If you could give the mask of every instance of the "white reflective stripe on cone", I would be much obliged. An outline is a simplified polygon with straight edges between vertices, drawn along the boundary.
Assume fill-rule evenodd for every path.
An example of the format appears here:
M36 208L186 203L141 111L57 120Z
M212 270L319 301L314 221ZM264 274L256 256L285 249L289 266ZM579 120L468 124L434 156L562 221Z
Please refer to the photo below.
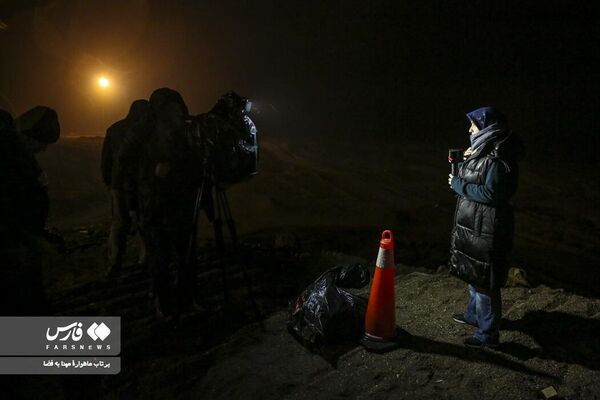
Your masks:
M386 338L381 337L373 335L369 333L365 332L365 336L371 339L380 341L384 341Z
M393 250L380 248L379 251L377 260L376 265L376 267L381 268L387 268L394 267L394 259Z

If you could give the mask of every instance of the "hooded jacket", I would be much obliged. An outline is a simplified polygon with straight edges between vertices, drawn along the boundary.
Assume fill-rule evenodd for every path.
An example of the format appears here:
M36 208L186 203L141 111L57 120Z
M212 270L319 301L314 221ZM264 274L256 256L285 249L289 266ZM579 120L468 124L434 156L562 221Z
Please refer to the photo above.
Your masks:
M155 91L150 98L150 117L148 122L133 128L132 133L125 138L117 157L118 167L117 181L122 182L130 209L138 209L144 223L161 224L167 219L188 218L189 211L187 206L190 202L192 210L194 205L194 197L202 175L201 161L195 157L194 149L189 144L185 126L167 133L157 131L156 121L172 103L178 104L187 118L187 108L179 93L166 87ZM169 164L169 173L163 177L156 176L155 171L159 163Z
M131 133L132 129L136 126L145 123L148 117L149 109L149 101L141 99L135 101L131 104L129 112L125 119L116 122L107 129L102 149L101 168L103 182L109 187L116 189L122 189L122 185L117 178L119 166L117 162L118 155L126 136Z
M511 249L514 233L514 219L510 199L516 191L518 178L517 151L518 137L507 128L504 119L496 118L497 112L489 112L490 108L482 108L466 115L482 130L492 127L496 131L484 144L480 145L460 167L458 177L454 177L451 186L458 196L451 239L451 251L449 265L452 274L482 290L498 289L504 285L507 277L507 256Z

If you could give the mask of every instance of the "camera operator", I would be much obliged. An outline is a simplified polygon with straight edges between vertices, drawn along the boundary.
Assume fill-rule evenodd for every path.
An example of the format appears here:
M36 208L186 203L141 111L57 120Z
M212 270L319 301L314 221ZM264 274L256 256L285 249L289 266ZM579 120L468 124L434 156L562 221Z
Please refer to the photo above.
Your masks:
M189 144L186 133L186 121L188 117L188 110L180 94L168 87L155 90L150 98L150 119L148 124L136 127L124 144L119 156L119 162L122 170L137 170L137 174L125 179L135 179L136 183L124 185L128 187L137 187L142 234L147 250L147 261L152 277L152 287L157 315L161 317L174 313L178 315L196 307L193 297L193 291L195 284L195 272L192 264L187 261L187 254L190 235L195 227L193 219L197 188L203 176L202 159L195 156L194 150ZM171 296L168 269L170 265L176 266L176 296Z

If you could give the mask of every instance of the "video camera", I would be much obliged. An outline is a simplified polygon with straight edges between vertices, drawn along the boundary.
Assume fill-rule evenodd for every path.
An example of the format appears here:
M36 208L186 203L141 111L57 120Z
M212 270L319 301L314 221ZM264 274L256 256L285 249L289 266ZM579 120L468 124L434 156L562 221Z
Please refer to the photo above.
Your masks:
M259 155L256 126L248 114L252 107L252 102L234 92L229 92L219 98L215 105L209 112L192 117L188 122L187 127L188 137L194 148L198 151L204 162L205 172L213 182L223 186L231 185L248 179L257 173Z

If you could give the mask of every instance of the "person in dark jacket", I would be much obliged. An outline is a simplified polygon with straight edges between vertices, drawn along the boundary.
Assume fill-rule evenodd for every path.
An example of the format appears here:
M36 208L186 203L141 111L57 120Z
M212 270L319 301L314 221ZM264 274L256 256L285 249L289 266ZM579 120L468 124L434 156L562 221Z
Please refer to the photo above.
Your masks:
M195 276L192 266L187 259L188 248L192 230L195 226L193 220L197 189L203 174L202 160L197 159L186 134L186 121L189 116L187 108L180 94L169 87L155 90L150 98L151 122L147 132L136 132L126 140L119 155L119 162L123 170L131 170L133 165L137 165L137 189L142 233L147 249L148 266L152 276L154 298L157 316L161 317L170 314L174 311L177 315L185 311L192 311L195 306L193 296ZM171 264L177 269L177 290L175 296L171 296L168 269Z
M479 328L472 337L465 340L465 345L473 347L484 346L496 346L499 342L499 323L501 319L501 294L500 289L506 282L508 270L507 257L512 247L514 231L514 219L510 200L516 191L518 178L518 168L517 161L519 141L516 134L509 129L506 118L496 109L489 107L483 107L466 114L471 123L470 132L471 147L465 151L465 160L459 167L459 176L449 175L449 185L457 195L457 202L451 241L451 253L449 262L450 272L469 284L469 299L466 311L452 316L456 322L469 324Z
M49 312L42 283L42 265L45 252L50 247L45 244L56 236L45 231L50 205L47 188L47 177L35 158L36 154L46 149L47 145L57 141L60 134L60 128L56 112L48 107L38 106L28 111L13 121L11 115L4 111L0 111L0 260L1 269L0 290L0 315L42 315Z
M133 102L126 118L115 123L107 129L102 150L101 167L102 177L104 182L111 192L112 210L112 218L108 246L109 265L108 276L120 269L126 249L127 238L132 228L132 220L137 219L137 206L135 180L126 181L133 187L125 188L123 180L119 179L120 175L118 169L122 167L117 162L118 155L126 136L133 134L133 127L144 126L148 120L149 104L147 100L140 99ZM138 264L145 265L145 248L143 240L140 240L141 245ZM135 170L135 166L130 166L131 170ZM125 170L122 174L128 174Z

